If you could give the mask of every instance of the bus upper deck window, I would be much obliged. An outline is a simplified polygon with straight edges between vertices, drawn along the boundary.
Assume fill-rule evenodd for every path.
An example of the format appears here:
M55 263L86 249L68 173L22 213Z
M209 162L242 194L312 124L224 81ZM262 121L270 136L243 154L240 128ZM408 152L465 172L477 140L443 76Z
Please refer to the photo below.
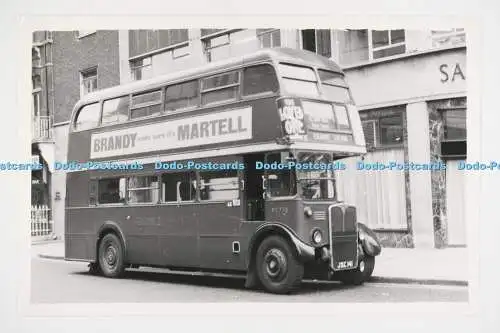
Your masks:
M98 126L99 120L99 116L100 112L99 103L95 103L93 104L87 105L81 108L76 118L75 125L75 130L83 130L91 128Z
M128 116L130 100L129 96L124 96L122 97L104 101L103 107L102 122L104 124L108 124L127 121L128 120Z
M314 97L319 97L319 93L316 76L312 68L300 66L284 64L279 64L279 69L283 84L286 92L297 95L307 96Z
M353 103L349 92L348 87L343 75L339 73L323 70L318 70L318 71L322 85L323 91L327 99L333 101L343 103Z
M273 67L269 65L256 65L244 69L243 74L243 95L247 96L257 94L268 92L276 92L278 89L278 83L276 75Z

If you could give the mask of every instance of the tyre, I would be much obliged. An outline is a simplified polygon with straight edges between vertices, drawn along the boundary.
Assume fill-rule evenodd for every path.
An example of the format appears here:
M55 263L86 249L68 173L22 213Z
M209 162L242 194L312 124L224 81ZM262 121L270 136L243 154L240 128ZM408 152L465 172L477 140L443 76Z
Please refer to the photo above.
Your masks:
M120 239L116 235L112 233L107 233L101 240L99 246L98 258L100 271L104 276L112 278L117 278L123 275L125 270L124 257L124 249Z
M375 263L375 257L366 255L358 261L358 267L354 270L350 271L346 271L339 273L338 277L341 282L348 285L361 285L370 278L373 272Z
M99 268L99 263L95 262L97 263L90 263L89 266L89 274L94 275L100 275L101 273L100 266Z
M299 261L294 250L287 240L280 236L270 236L262 241L256 253L256 268L258 277L263 287L269 292L279 294L283 294L291 292L297 289L300 285L304 272L304 267Z

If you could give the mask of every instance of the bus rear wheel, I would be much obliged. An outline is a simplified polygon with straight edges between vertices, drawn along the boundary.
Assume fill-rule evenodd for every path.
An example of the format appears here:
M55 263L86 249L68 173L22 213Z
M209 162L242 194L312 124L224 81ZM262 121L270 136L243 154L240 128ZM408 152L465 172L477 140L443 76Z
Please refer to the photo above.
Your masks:
M104 276L112 278L116 278L122 276L125 270L123 245L120 240L116 235L112 233L107 233L101 240L99 244L99 250L98 255L99 267L101 272Z
M279 294L283 294L291 292L295 290L299 287L303 277L304 271L304 267L299 261L294 250L286 239L280 236L270 236L262 241L257 251L256 258L256 264L257 274L262 285L268 292Z

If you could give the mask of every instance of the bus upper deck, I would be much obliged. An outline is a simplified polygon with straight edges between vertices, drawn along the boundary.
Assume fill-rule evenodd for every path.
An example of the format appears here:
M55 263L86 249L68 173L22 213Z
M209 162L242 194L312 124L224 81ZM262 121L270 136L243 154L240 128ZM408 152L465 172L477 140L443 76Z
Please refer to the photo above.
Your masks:
M365 152L364 140L360 120L342 71L336 63L310 52L283 48L264 49L243 57L230 59L198 68L106 89L89 94L77 103L73 111L70 129L71 146L76 147L68 152L68 161L144 160L147 164L152 153L164 160L189 159L189 152L196 152L198 157L213 156L215 148L218 155L228 155L235 151L242 153L260 151L280 150L286 148L305 150L324 150L343 156L357 155Z

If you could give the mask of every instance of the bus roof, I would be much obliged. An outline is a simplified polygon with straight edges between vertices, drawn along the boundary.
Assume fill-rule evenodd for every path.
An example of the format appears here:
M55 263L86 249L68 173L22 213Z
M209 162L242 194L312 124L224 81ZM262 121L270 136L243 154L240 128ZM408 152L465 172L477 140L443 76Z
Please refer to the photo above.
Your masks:
M149 79L137 81L96 91L85 95L78 103L79 106L104 99L126 95L132 93L156 88L170 81L179 81L193 77L206 75L229 68L260 62L270 61L287 62L299 65L305 65L322 68L341 73L341 68L333 61L310 51L287 48L265 48L255 52L243 56L230 58L191 69L162 75Z

